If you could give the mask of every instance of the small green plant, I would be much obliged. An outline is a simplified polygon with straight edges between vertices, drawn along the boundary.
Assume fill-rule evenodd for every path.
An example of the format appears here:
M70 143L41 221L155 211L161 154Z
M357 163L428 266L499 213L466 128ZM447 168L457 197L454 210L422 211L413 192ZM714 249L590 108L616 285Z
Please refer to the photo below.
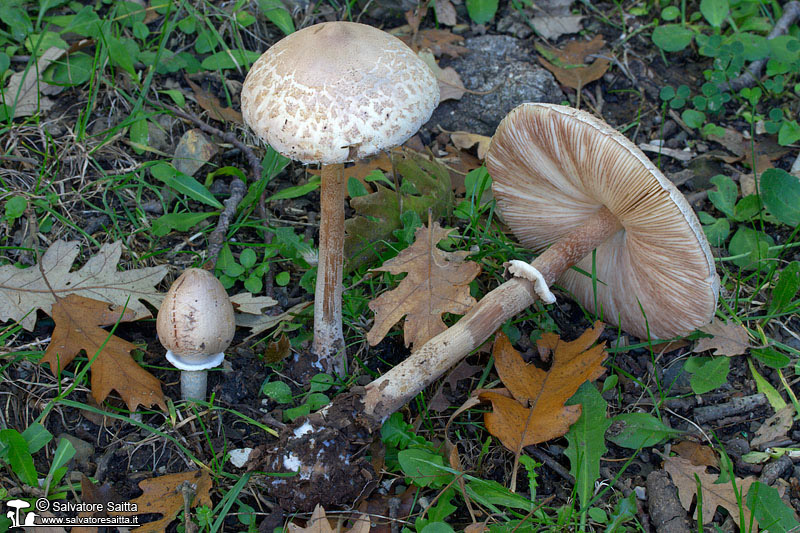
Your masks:
M334 384L333 377L327 374L318 374L312 377L309 390L299 397L299 405L284 410L284 418L288 421L293 421L321 408L330 403L330 397L325 394ZM284 381L266 381L261 388L261 393L278 404L289 404L295 400L290 388Z
M49 470L44 480L41 484L33 460L33 455L39 451L53 439L53 435L43 426L39 423L34 423L29 426L21 433L12 428L0 430L0 464L4 464L17 479L30 487L43 489L45 494L50 498L64 498L66 494L66 487L59 486L67 471L66 465L76 453L75 449L69 440L61 438L53 455Z

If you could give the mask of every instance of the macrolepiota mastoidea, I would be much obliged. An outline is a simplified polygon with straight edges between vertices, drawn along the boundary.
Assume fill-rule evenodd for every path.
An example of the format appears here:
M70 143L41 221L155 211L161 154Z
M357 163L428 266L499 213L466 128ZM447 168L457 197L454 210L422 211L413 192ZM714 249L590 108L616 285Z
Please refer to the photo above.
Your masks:
M315 297L313 352L313 366L320 371L341 373L344 369L344 341L342 329L342 287L345 185L343 164L361 159L402 144L428 120L439 99L438 84L431 70L402 41L374 27L352 22L327 22L305 28L286 37L271 47L254 63L245 80L241 95L243 119L256 134L281 154L301 162L321 164L319 257Z
M235 332L234 310L226 291L217 278L205 269L189 268L174 281L161 304L157 317L157 331L160 342L167 350L166 357L170 363L181 371L181 395L184 400L205 400L207 389L207 370L220 365L224 360L224 351L231 345Z

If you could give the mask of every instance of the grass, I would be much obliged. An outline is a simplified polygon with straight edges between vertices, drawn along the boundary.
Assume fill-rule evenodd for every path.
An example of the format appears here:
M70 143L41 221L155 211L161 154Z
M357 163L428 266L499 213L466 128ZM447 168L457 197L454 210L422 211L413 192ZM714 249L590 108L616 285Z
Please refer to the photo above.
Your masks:
M287 15L279 11L258 12L242 1L225 10L209 2L160 2L145 10L128 3L102 3L90 6L51 2L48 10L29 2L0 7L0 66L7 56L11 71L20 71L26 55L28 72L36 72L35 57L53 44L77 34L94 41L82 49L92 69L75 82L68 78L60 95L37 97L55 102L51 111L15 118L5 115L0 126L0 228L0 263L33 268L39 254L56 239L80 240L84 262L104 243L121 240L126 244L122 264L125 269L168 263L179 269L202 264L215 214L187 230L154 235L153 224L160 213L212 213L212 208L167 187L149 171L153 161L170 161L167 154L150 146L150 129L162 129L172 145L188 127L156 102L174 103L165 92L180 87L188 109L213 122L194 102L182 79L193 74L228 107L237 105L237 88L248 65L227 65L213 59L218 51L261 51L281 35L274 23ZM523 453L516 486L510 486L515 460L483 427L483 406L470 408L446 426L447 419L472 390L500 385L488 356L476 355L468 360L482 369L446 392L454 405L438 413L430 408L439 384L417 397L402 415L395 415L381 433L386 452L383 477L404 488L403 505L417 504L406 518L395 517L408 530L466 526L473 519L488 520L493 531L604 529L614 523L615 531L641 531L624 479L638 480L626 470L641 454L610 443L606 466L625 465L582 483L601 487L587 503L549 467ZM0 427L21 432L39 420L53 433L78 432L86 414L105 418L110 425L95 425L84 437L98 441L98 456L122 442L129 463L142 470L174 472L196 467L212 473L214 509L189 513L206 531L253 530L274 504L258 494L257 486L223 459L230 449L268 442L279 430L272 418L278 404L261 395L230 407L213 399L207 404L170 403L168 413L145 410L132 414L112 400L98 406L89 404L88 358L81 359L58 379L36 366L52 330L52 322L42 316L33 334L10 322L0 332L0 389L7 401ZM716 251L722 286L718 316L742 325L755 345L770 352L733 359L729 375L718 376L724 393L754 394L753 371L797 409L800 342L797 287L784 271L798 260L798 231L760 213L737 223L777 239L751 270L743 270L736 262L760 247L736 254L727 240ZM259 215L258 197L238 214L225 236L233 258L250 248L270 270L263 278L289 272L289 283L273 285L276 295L288 301L309 300L309 264L299 252L298 239L313 244L315 224L307 222L314 191L308 196L266 203L267 221ZM668 351L609 330L609 367L602 386L610 415L645 412L661 423L684 424L690 413L676 413L673 402L695 398L692 391L665 380L661 370L685 362L690 352ZM409 244L413 225L386 242L388 252L346 276L343 310L348 351L356 359L339 383L344 391L364 378L374 378L406 354L396 329L380 347L369 349L364 338L372 317L367 303L397 283L398 277L368 272ZM484 271L470 289L477 299L504 280L503 263L511 259L531 259L499 222L493 201L478 201L488 184L483 178L455 201L456 215L444 221L459 230L447 246L471 252ZM567 337L588 326L594 317L569 299L551 308L535 305L502 327L517 345L531 352L542 331L560 331ZM736 123L736 101L747 102L749 116L768 117L771 109L797 106L797 72L790 69L784 75L784 91L764 89L762 97L739 93L715 115L697 101L687 100L682 109L706 113L714 124ZM158 358L152 322L121 331L136 338L148 360L161 362L150 368L175 392L177 374ZM268 152L272 167L265 184L267 197L307 179L300 166L281 167ZM622 128L639 135L646 110L665 119L673 99L649 103L637 86L611 90L609 94L638 94L638 119ZM2 496L32 496L36 491L23 483L15 465L4 459ZM592 6L588 14L607 24L631 25L624 14L636 7L622 2L608 8ZM282 327L296 348L309 339L311 316L308 311ZM247 161L234 147L221 143L222 151L206 168L233 166L247 174ZM38 474L48 474L58 442L32 454ZM639 30L616 46L659 51ZM319 5L341 20L358 11L351 2ZM463 472L451 468L441 441L456 441ZM124 473L108 471L103 474L131 496L136 489ZM301 407L310 395L291 382L287 408ZM243 347L254 362L277 331ZM226 196L227 176L217 176L207 185L221 202ZM107 29L101 33L66 18L79 13ZM260 145L242 125L225 125L252 146ZM69 475L50 494L81 490ZM268 380L281 380L287 361L271 364ZM717 219L728 216L713 200L703 205ZM631 19L652 25L652 13L641 13ZM547 456L562 463L558 440ZM782 115L777 126L791 129L791 117ZM247 276L229 276L239 291ZM91 232L84 230L98 216L104 221ZM725 436L709 444L724 452ZM699 129L690 144L707 142ZM709 33L695 17L693 31ZM740 431L753 431L743 420L734 426ZM19 20L20 33L8 20ZM702 87L690 87L696 97Z

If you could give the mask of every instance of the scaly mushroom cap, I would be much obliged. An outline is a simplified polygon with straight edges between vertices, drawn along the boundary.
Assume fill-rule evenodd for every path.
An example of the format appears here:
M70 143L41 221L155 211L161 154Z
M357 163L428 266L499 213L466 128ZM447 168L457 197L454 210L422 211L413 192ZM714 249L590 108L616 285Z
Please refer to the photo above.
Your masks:
M373 27L351 22L327 22L305 28L286 37L267 50L254 64L246 77L241 96L243 118L256 134L285 156L307 163L335 164L355 160L401 144L417 131L430 117L439 100L438 84L431 70L399 39Z
M218 364L222 359L218 357L231 343L235 333L234 310L225 289L213 274L205 270L194 268L189 268L173 282L162 303L157 316L157 331L160 342L166 348L180 361L192 366L203 365L208 361L219 359Z
M540 251L581 225L603 205L617 218L623 228L596 248L597 303L603 319L640 338L668 338L686 334L710 321L716 306L719 282L708 244L695 214L684 197L630 141L606 123L583 111L553 104L523 104L512 111L499 125L486 158L500 212L521 243L534 251ZM592 282L592 258L590 254L575 266L590 275L570 270L558 280L586 308L595 312L595 295Z

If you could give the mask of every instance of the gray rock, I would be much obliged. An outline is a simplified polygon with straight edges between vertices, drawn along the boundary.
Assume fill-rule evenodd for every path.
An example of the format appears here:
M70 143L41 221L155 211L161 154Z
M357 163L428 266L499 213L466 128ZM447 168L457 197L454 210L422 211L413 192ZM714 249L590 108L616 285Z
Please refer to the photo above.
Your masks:
M441 67L451 66L459 73L466 88L487 94L465 94L460 101L451 100L443 102L434 112L429 124L438 125L447 130L459 130L491 136L499 123L512 109L523 103L534 102L559 103L565 98L552 74L537 64L532 47L511 36L486 35L467 39L463 42L470 52L446 64L442 61Z

